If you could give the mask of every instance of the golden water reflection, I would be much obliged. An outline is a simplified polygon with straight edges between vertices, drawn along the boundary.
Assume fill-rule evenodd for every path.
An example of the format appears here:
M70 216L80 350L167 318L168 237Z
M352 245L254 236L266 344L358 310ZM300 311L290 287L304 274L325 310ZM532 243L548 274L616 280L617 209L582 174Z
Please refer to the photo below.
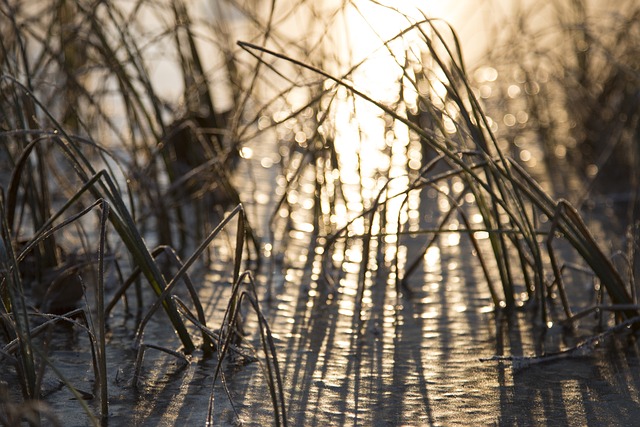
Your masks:
M337 288L325 288L322 273L311 276L305 273L296 282L282 281L282 293L296 295L292 302L302 301L291 315L297 321L281 323L276 313L273 326L285 330L283 374L291 391L291 414L296 423L444 425L528 424L543 420L550 423L591 418L601 392L591 388L589 366L601 373L607 364L604 353L594 354L595 364L579 360L552 368L520 372L508 366L480 362L478 357L495 354L528 354L539 351L531 325L525 317L497 323L488 288L463 224L455 215L437 232L438 237L423 254L419 273L408 284L412 292L396 288L404 267L424 250L424 245L435 228L456 203L467 207L475 202L460 179L403 194L427 159L405 126L385 117L381 110L337 87L333 108L333 136L340 164L336 185L343 185L345 201L337 202L329 222L348 229L333 249L315 251L314 266L326 254L330 259L328 274L337 279ZM373 27L388 31L382 36L361 36L370 27L365 23L349 20L352 33L359 36L349 44L355 64L364 57L369 59L347 78L355 87L394 107L399 100L401 68L407 58L406 52L416 48L415 40L404 39L392 47L392 56L379 42L395 34L394 22L372 12L368 19ZM496 93L502 70L484 66L475 72L477 97L486 101ZM516 110L487 119L491 131L523 126L531 119L525 110ZM434 105L446 109L443 76L436 71L418 90L423 95L432 93ZM537 147L515 141L519 160L531 167L537 167L542 154ZM478 229L471 234L479 244L489 244L481 214L469 209L469 223ZM517 79L505 88L510 99L541 90L535 85ZM458 110L446 110L449 116L443 118L445 134L455 135ZM291 252L317 244L309 235L297 234ZM309 260L292 256L290 261L304 272ZM560 345L558 336L548 338L549 350ZM420 110L409 98L401 108Z
M595 413L602 397L614 400L630 389L637 391L636 380L611 371L606 354L597 353L590 359L522 372L508 365L479 362L479 358L499 354L530 354L539 351L531 324L525 317L498 322L475 251L460 219L455 214L444 223L442 218L459 204L467 213L479 244L489 244L481 215L468 206L474 202L463 181L455 177L415 191L406 191L430 157L404 123L389 118L381 109L326 81L318 84L334 96L329 120L305 105L317 76L307 76L283 66L285 73L305 88L292 87L276 112L259 112L254 125L261 139L244 141L239 153L249 164L254 181L241 184L242 195L262 231L268 229L273 204L283 198L274 221L287 244L284 249L277 239L262 241L263 255L273 260L273 271L263 272L259 282L274 281L273 302L263 301L278 352L291 424L440 425L561 423L615 417L615 409L603 408L604 418ZM444 110L443 134L455 136L460 112L446 104L445 74L436 68L415 86L403 84L404 64L428 60L421 55L420 37L411 33L386 47L382 44L403 29L410 20L372 3L360 0L344 10L346 47L329 66L340 77L350 66L367 59L345 78L357 88L400 113L419 114L423 107L416 102L416 96L429 96L434 106ZM229 374L228 386L243 405L241 419L262 424L272 421L265 378L256 363ZM476 97L487 101L500 89L497 85L504 71L487 65L474 72ZM514 110L487 119L491 131L523 127L531 118L520 105ZM524 139L513 140L518 158L530 167L536 166L542 152ZM537 94L541 87L516 75L505 90L514 102L523 94ZM212 301L206 315L224 312L223 286L202 290L203 301ZM327 172L329 160L306 155L325 148L318 141L334 144L339 167ZM399 282L408 264L419 257L419 270L404 287ZM321 225L331 232L348 227L331 248L322 246L328 238ZM637 350L632 346L624 367L638 367ZM172 72L161 59L155 72L163 78ZM211 283L223 283L228 276L220 272L207 277ZM299 54L298 46L288 40L277 47ZM327 225L314 216L318 203L328 218ZM255 316L247 316L248 330L259 330ZM231 259L232 251L220 250L218 261ZM560 347L560 338L552 335L546 345ZM555 149L559 157L565 155L570 142ZM638 405L626 399L630 413L638 413ZM276 89L261 86L256 92L269 95ZM227 399L225 390L217 389L218 401ZM420 14L407 14L411 20L421 19ZM408 9L426 4L415 0ZM325 185L326 193L319 193L318 183ZM344 193L330 200L339 187ZM213 54L212 68L221 58ZM163 96L175 96L170 87ZM277 19L294 19L284 13ZM304 109L295 117L290 116L300 108ZM601 383L592 384L594 374Z
M499 363L479 361L493 355L528 355L555 352L574 344L581 331L568 332L551 320L539 326L522 306L528 297L522 278L513 274L517 295L523 296L512 317L502 317L495 310L478 254L493 243L488 238L505 230L487 230L468 183L456 174L437 178L452 168L395 116L410 118L439 142L456 142L466 131L458 125L463 118L447 90L447 76L425 52L429 49L417 28L385 44L409 24L423 18L418 9L439 14L463 1L386 1L388 8L370 0L294 1L197 0L189 3L197 48L200 51L217 113L240 110L222 129L213 129L238 146L240 161L234 179L265 262L255 275L261 312L268 321L273 342L260 342L265 326L251 310L246 310L246 341L261 363L248 363L236 354L224 361L223 377L212 387L217 357L207 359L197 352L185 364L155 350L146 355L139 389L130 383L131 369L122 368L122 359L136 358L130 343L138 319L121 303L110 320L108 367L118 371L109 384L113 424L202 424L212 392L216 423L266 425L274 422L268 376L272 368L282 373L289 425L564 425L630 423L639 419L639 349L635 339L612 340L589 355L523 370L517 359ZM132 173L143 175L152 168L164 141L157 121L167 115L178 120L190 107L172 38L185 22L175 22L172 7L180 1L122 1L122 22L131 25L121 43L116 40L114 58L116 63L140 46L143 58L128 60L106 79L89 69L110 69L113 64L87 64L87 90L97 94L107 116L115 120L105 136L115 136L118 144L130 138L148 149L131 148ZM487 64L472 71L472 93L487 107L486 129L496 133L498 146L545 179L546 189L555 184L545 168L545 153L533 140L529 124L536 119L523 100L545 92L545 84L556 78L542 66L531 80L522 70ZM206 255L212 260L204 280L193 282L203 303L204 315L215 336L232 298L234 222L214 241ZM64 367L71 384L96 384L77 356L65 348L67 337L88 362L93 337L66 336L62 348L51 341L53 355L73 361ZM381 104L383 109L347 90L345 86L284 59L255 52L262 63L234 43L244 39L327 71ZM63 425L88 424L77 418L78 404L58 378L44 377L43 389L66 413ZM122 115L146 116L148 111L110 95L127 80L136 87L131 102L148 103L160 110L148 124L135 121L122 127ZM170 349L180 349L160 311L145 331L145 341ZM559 159L570 157L577 142L568 134L551 151ZM552 109L554 121L566 127L573 126L566 110ZM66 63L43 53L31 67L51 61L53 68ZM587 280L580 298L590 298L599 289ZM69 23L81 36L94 23ZM273 344L278 362L266 359L263 350ZM96 16L105 14L107 2L95 2ZM157 178L161 192L171 183L165 174ZM599 174L599 164L586 168L588 178ZM496 95L509 105L491 109ZM150 294L138 299L145 306L158 297ZM180 283L175 293L187 300L188 292ZM222 168L217 158L205 166L217 171ZM426 121L433 110L442 115L440 121ZM496 260L488 259L486 270L496 272ZM109 238L109 249L118 250L119 240ZM32 81L47 80L48 67ZM189 333L199 340L197 328L189 323ZM404 15L390 10L402 3ZM478 148L466 146L461 158ZM499 208L502 225L510 221ZM184 210L186 216L209 212ZM153 99L137 99L152 90ZM134 14L151 17L140 23ZM506 2L506 9L522 2Z

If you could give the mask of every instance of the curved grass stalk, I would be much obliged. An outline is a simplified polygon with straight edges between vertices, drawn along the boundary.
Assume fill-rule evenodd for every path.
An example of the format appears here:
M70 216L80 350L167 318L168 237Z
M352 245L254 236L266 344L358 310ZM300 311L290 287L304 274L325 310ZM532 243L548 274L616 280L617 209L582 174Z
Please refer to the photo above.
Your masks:
M7 328L8 333L14 333L20 349L20 356L17 360L18 375L24 399L37 399L37 379L33 349L31 341L30 324L26 306L27 306L20 277L18 273L18 262L12 244L12 237L10 233L5 210L5 201L4 194L0 193L0 222L1 226L0 253L0 267L3 273L0 286L2 301L2 311L3 317L7 318L12 314L12 322L8 322L7 325L12 324L12 329Z
M144 357L148 349L152 349L163 352L172 356L177 359L182 361L186 364L189 364L189 359L185 355L180 352L169 349L165 347L160 346L148 343L142 343L137 347L136 360L134 366L134 371L132 381L132 385L137 388L139 384L139 380L141 374Z
M239 320L241 302L246 299L258 318L262 350L266 360L264 366L261 362L261 366L265 370L274 412L274 421L277 426L287 426L286 408L281 374L278 362L275 345L269 325L260 308L253 278L251 272L245 271L234 284L231 297L224 316L220 336L218 360L213 378L206 425L213 425L214 402L213 389L218 377L222 374L222 361L233 344L237 331L234 326ZM245 278L249 287L249 291L240 291L240 285L245 283Z
M244 230L243 226L244 220L244 213L242 205L238 205L208 236L185 262L160 294L154 303L149 309L146 315L140 323L136 332L136 337L134 341L137 347L141 341L144 329L151 317L160 306L162 304L169 299L170 293L179 280L183 279L187 271L198 259L209 245L231 220L237 215L239 216L238 223L238 227L239 231L237 235L236 246L236 257L234 265L234 283L237 278L242 260L244 239ZM204 312L201 317L201 323L204 319Z
M134 341L134 347L138 347L138 344L141 340L143 331L146 324L159 307L163 299L168 297L179 280L176 280L169 284L163 293L164 297L162 296L158 297L143 319L138 326L140 333ZM105 309L105 317L109 314L113 308L124 295L129 286L138 278L141 273L140 269L136 268L119 289L118 289ZM188 274L184 273L182 279L188 291L196 310L200 322L206 323L204 312L195 287ZM171 262L180 268L184 267L184 264L178 255L172 248L165 246L156 247L152 252L152 256L155 258L161 254L165 254L170 258ZM206 334L203 334L203 341L202 348L206 356L216 349L213 343Z
M512 162L513 168L526 183L521 183L517 178L513 181L523 193L527 195L528 199L549 218L553 220L557 229L561 231L566 238L590 267L603 284L614 304L634 304L621 276L604 254L577 211L568 201L562 199L556 202L552 200L536 182L517 163ZM633 317L634 312L627 312L624 316Z
M201 331L205 335L210 339L219 342L221 342L220 330L211 330L206 324L202 322L189 310L184 302L176 295L172 295L172 299L176 302L178 308L182 315ZM257 360L254 356L250 355L245 352L238 346L231 344L230 347L231 351L249 361L252 362Z

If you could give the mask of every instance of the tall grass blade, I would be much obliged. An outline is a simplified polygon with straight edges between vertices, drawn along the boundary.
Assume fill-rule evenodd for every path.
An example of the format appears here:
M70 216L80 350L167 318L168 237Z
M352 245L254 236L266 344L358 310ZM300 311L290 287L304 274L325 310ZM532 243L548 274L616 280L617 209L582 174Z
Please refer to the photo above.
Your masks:
M17 367L21 384L22 394L25 399L36 399L38 396L34 349L31 339L30 324L24 292L18 272L18 263L12 245L12 240L5 210L5 197L3 192L0 196L0 219L1 223L0 248L0 264L3 275L2 310L11 320L11 327L7 329L17 340L20 350Z

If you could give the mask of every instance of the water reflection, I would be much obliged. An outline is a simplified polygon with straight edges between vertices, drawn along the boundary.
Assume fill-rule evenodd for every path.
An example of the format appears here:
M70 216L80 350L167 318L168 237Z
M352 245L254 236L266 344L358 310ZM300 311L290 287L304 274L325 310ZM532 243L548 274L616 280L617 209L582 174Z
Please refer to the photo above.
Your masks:
M525 310L497 320L485 270L496 272L498 259L481 266L478 253L496 242L490 238L506 230L496 228L511 221L502 210L493 230L486 224L467 182L453 167L489 148L463 145L469 129L459 125L465 115L448 89L453 80L427 55L424 37L417 29L389 43L384 43L423 15L400 15L370 1L337 3L337 12L322 22L313 2L283 2L287 7L271 12L250 1L242 7L217 8L220 2L193 5L194 10L225 15L224 24L236 28L243 39L259 41L291 56L321 66L380 103L377 107L334 81L259 52L263 61L238 63L245 74L264 70L238 99L226 90L245 82L211 72L217 107L224 111L237 102L243 108L227 133L238 143L241 162L236 175L241 198L262 240L259 247L269 262L259 277L263 310L271 325L284 381L291 424L440 425L562 423L635 419L638 404L637 351L634 344L625 352L597 352L588 360L573 360L525 371L479 361L480 356L541 353L571 345L572 336L559 333L550 319L547 334L539 341L540 328ZM473 72L477 84L471 90L488 106L495 95L505 91L514 108L490 116L479 128L497 133L499 143L528 167L538 167L543 151L524 136L532 118L521 98L538 94L548 77L542 70L534 82L515 72L486 65ZM211 361L166 373L167 357L148 359L146 382L133 418L174 419L202 416L191 409L208 401L207 381L212 370ZM272 421L267 382L259 363L239 367L229 363L224 381L213 389L219 418L233 424L238 408L242 420L265 424ZM211 249L212 269L200 293L210 322L217 326L229 300L228 272L234 251L226 244ZM221 28L209 28L203 18L196 25L209 70L217 70L234 47L224 46L215 36ZM156 84L175 72L165 58L157 58L151 74ZM158 92L163 98L190 97L181 82ZM445 163L432 145L460 143ZM146 338L170 343L159 322ZM572 146L569 140L552 151L562 160ZM523 278L513 276L523 301L528 298ZM148 46L153 58L165 38L161 36ZM259 330L255 315L247 315L247 330ZM415 128L397 117L407 117L427 134L418 138ZM599 401L615 401L601 412L596 410ZM558 114L557 121L568 122L567 115ZM285 23L294 29L282 35ZM587 173L598 174L595 164ZM163 26L147 31L165 31Z
M396 276L408 259L423 250L423 239L410 232L435 229L456 204L471 203L463 181L452 179L445 184L403 194L415 173L425 164L426 154L406 129L389 123L380 110L338 88L334 109L334 139L345 199L339 214L333 214L330 221L348 228L337 249L329 248L331 264L339 278L336 290L321 283L308 292L305 283L311 276L303 275L300 282L281 282L284 294L296 294L295 322L280 324L276 313L273 327L286 329L285 378L298 388L291 391L291 414L297 424L314 425L323 423L464 425L496 423L500 424L586 420L597 398L585 392L593 372L579 374L564 372L566 365L527 373L513 372L507 367L478 362L479 354L526 354L540 351L537 334L524 314L495 324L490 293L484 284L485 278L474 255L476 249L462 231L465 226L456 219L449 220L422 257L421 270L407 285L411 291L397 288ZM354 85L395 106L402 88L398 64L406 60L404 46L392 56L388 51L373 56L348 77ZM501 71L491 66L476 71L478 97L489 100L494 94ZM519 110L486 121L492 131L527 125L528 112ZM446 107L444 85L435 75L417 92L432 95L434 104ZM515 100L523 93L531 95L539 91L538 85L519 81L507 85L508 96ZM518 146L517 158L534 168L542 155L534 145ZM442 131L455 136L458 110L448 108ZM489 231L482 230L472 233L476 241L488 241ZM290 262L302 269L313 260L293 257ZM316 244L313 237L298 235L301 247ZM482 225L482 216L470 210L471 224ZM558 336L549 336L548 349L559 346ZM605 353L596 353L596 364L607 365ZM314 254L315 262L325 254L325 249ZM407 100L406 109L421 110ZM375 45L380 38L362 38ZM365 52L376 51L367 43Z

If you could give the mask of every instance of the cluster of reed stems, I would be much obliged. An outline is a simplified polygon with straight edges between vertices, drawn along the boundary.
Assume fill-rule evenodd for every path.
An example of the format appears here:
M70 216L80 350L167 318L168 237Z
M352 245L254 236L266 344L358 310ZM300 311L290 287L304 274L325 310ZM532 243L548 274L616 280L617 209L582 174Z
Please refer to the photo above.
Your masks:
M134 385L139 382L146 352L157 349L186 361L198 350L205 357L217 357L213 384L221 379L225 359L230 352L262 363L276 424L287 424L283 384L270 325L261 310L254 272L260 267L261 237L270 245L268 271L273 272L275 251L286 252L292 212L308 209L287 196L312 182L312 237L323 244L324 283L335 291L332 255L354 240L363 242L357 293L360 306L368 284L367 277L389 245L399 254L407 236L424 236L423 247L401 264L397 258L390 263L397 295L410 296L426 252L458 222L455 232L468 239L496 309L512 311L525 302L534 307L541 325L557 320L551 308L560 299L564 322L570 323L606 306L616 313L612 321L632 323L639 315L633 274L624 275L605 252L570 201L550 196L520 163L510 158L497 136L485 102L481 102L464 63L459 40L448 24L427 17L407 19L407 27L379 46L398 62L398 97L392 102L377 100L350 79L366 59L340 74L329 72L312 48L294 56L274 29L274 5L264 23L249 3L218 8L215 23L194 22L185 2L172 0L155 9L163 30L146 40L143 13L151 13L143 0L126 9L104 2L59 0L34 11L23 1L4 1L0 6L0 165L0 285L2 340L0 363L14 366L24 403L39 400L46 369L58 376L96 425L109 416L109 378L107 364L109 317L119 305L128 310L131 293L136 295L140 315L132 345L135 351ZM342 152L335 139L335 108L341 92L377 107L389 128L405 130L408 143L420 147L423 162L400 177L391 175L389 165L379 168L384 183L368 198L361 174L359 198L362 208L337 225L352 197L342 179ZM262 134L279 138L283 183L264 237L255 231L232 175L245 159L242 150ZM65 322L88 336L98 406L93 409L49 356L48 331ZM607 67L606 84L590 80L593 71L581 45L576 45L577 64L584 73L581 88L608 88L600 99L615 116L623 113L626 121L613 129L627 141L638 119L637 89L632 93L629 74L637 79L637 64ZM215 263L212 247L219 236L234 234L229 240L230 261L228 306L217 329L211 327L191 273L195 266ZM183 89L178 107L165 100L153 83L147 61L158 45L171 45ZM409 230L402 218L413 194L425 195L431 189L449 205L434 227ZM572 271L563 260L568 255L578 258L602 291L599 307L576 307L566 280ZM180 344L177 350L143 340L151 316L163 310ZM537 136L555 152L558 131L544 115L539 98L532 95L524 100L538 118ZM242 313L250 311L257 319L261 358L252 358L245 353ZM236 44L224 15L231 10L251 21L258 36ZM224 85L216 85L198 46L208 37L213 37ZM300 85L307 90L307 101L264 125L259 125ZM5 415L5 424L20 418L56 418L46 407L25 404L17 415ZM303 142L281 128L293 122L304 123L306 134ZM223 87L231 93L222 108L213 90ZM0 401L4 408L18 408L3 391ZM400 53L393 45L410 37L412 44ZM263 76L275 76L289 85L283 90ZM576 112L586 129L592 112ZM207 421L213 422L215 410L212 390ZM620 32L637 31L631 17ZM266 276L266 298L272 297L271 277ZM392 191L390 183L403 179L407 185ZM618 58L639 47L630 41ZM261 89L273 95L266 102L257 96ZM401 206L391 218L391 201ZM583 26L582 39L595 36ZM188 302L178 295L177 289L187 292ZM339 11L356 5L344 1ZM605 147L602 161L613 156ZM638 8L627 10L637 20Z

